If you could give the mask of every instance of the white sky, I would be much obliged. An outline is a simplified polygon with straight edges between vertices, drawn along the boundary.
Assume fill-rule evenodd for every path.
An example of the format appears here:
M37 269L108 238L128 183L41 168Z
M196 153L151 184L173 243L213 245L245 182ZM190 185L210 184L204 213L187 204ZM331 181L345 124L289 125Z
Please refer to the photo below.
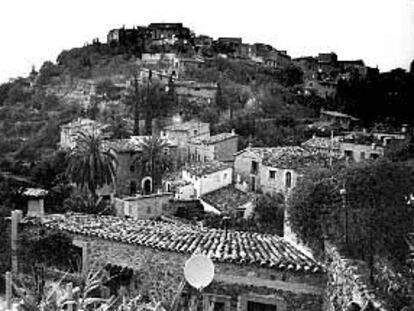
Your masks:
M6 81L11 77L28 74L33 63L38 68L46 60L55 61L58 54L64 49L81 46L86 42L91 42L93 38L99 37L102 42L106 42L106 33L111 29L123 26L146 25L152 22L182 22L198 34L206 34L214 37L223 36L241 36L244 42L262 42L272 44L275 48L286 50L293 57L308 55L315 55L319 52L335 51L341 59L363 58L368 66L378 66L382 72L397 67L408 68L410 62L414 57L414 0L258 0L252 1L238 0L117 0L0 0L0 82Z

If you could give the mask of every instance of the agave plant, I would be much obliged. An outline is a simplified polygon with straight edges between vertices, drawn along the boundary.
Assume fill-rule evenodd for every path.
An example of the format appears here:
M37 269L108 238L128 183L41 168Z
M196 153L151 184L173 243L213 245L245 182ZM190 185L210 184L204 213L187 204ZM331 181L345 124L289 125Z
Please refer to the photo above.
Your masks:
M102 285L101 271L90 271L85 280L85 285L82 287L76 287L70 290L68 287L64 288L63 284L66 274L57 282L50 285L46 293L43 294L39 302L31 291L14 283L13 286L18 296L22 299L20 307L25 311L61 311L65 309L65 306L70 305L74 306L74 309L80 311L92 310L97 311L104 311L113 309L116 302L116 300L113 296L108 299L103 298L93 297L92 293Z

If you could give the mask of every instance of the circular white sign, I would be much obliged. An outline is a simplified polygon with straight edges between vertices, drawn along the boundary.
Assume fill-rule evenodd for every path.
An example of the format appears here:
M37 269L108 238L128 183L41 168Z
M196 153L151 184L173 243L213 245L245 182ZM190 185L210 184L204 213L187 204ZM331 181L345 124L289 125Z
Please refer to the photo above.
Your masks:
M204 255L196 255L188 259L185 265L184 270L184 276L187 282L193 287L199 290L208 286L212 281L214 277L214 265L211 259Z

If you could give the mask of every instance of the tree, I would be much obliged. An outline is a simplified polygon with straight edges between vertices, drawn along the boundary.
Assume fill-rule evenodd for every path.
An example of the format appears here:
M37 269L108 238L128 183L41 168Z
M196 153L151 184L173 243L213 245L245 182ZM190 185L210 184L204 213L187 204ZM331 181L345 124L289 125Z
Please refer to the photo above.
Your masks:
M384 160L360 163L347 167L341 167L330 169L319 169L308 172L295 189L289 203L289 220L293 229L304 242L316 249L323 250L323 240L326 238L334 242L351 257L364 260L372 267L375 255L387 256L400 263L404 261L407 250L405 239L407 233L411 232L413 227L413 208L407 204L407 200L414 188L414 177L412 169L401 163L395 163Z
M145 138L141 146L142 150L140 154L134 159L134 164L138 163L144 175L150 175L152 179L153 183L153 189L155 189L161 185L162 175L172 167L172 163L170 157L168 153L169 147L165 141L157 137L153 136L151 137Z
M285 205L285 200L283 194L278 194L274 196L264 195L259 196L256 200L254 211L252 216L257 227L262 231L268 233L277 234L283 236L284 211Z
M116 176L116 168L117 162L115 153L111 150L104 150L101 135L96 132L96 130L93 130L85 133L79 133L75 148L70 152L68 160L68 165L66 173L70 180L76 184L82 189L87 189L93 200L94 205L97 203L97 189L105 185L114 183Z

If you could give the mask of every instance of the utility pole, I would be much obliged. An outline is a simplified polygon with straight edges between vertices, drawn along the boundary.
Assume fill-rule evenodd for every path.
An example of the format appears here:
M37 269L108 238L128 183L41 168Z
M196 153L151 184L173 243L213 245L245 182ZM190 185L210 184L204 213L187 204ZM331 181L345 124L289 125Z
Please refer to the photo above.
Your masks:
M342 189L340 189L340 194L342 198L342 207L345 212L345 240L346 248L349 254L349 246L348 227L348 208L346 202L346 194L347 192L345 187L345 183L344 182Z
M139 135L140 130L139 125L139 95L140 95L138 82L137 75L135 72L134 77L134 129L133 131L134 135L140 136Z

